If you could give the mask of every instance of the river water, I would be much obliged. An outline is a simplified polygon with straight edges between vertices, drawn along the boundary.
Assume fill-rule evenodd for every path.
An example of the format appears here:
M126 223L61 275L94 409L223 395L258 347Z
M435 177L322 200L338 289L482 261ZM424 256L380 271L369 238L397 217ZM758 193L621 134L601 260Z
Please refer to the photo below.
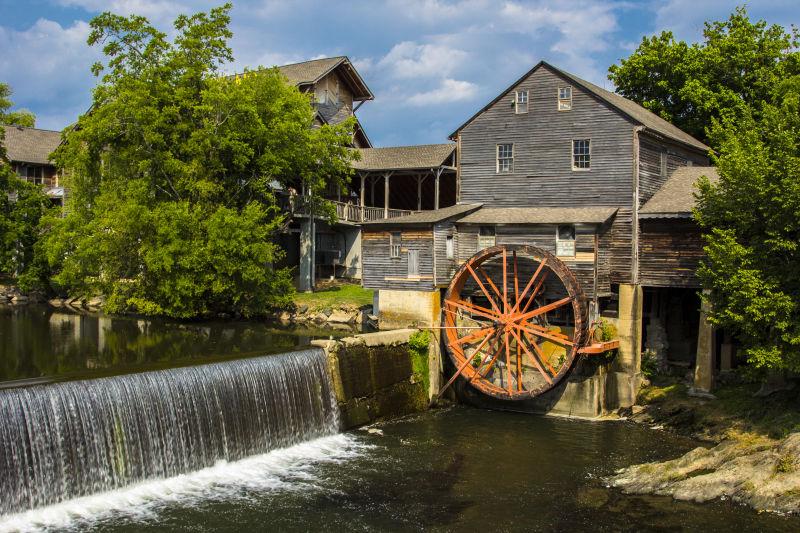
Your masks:
M286 429L290 434L306 434L310 440L276 450L268 446L243 458L218 461L179 475L144 479L134 484L95 492L31 510L0 515L0 531L53 530L128 532L151 531L760 531L799 531L799 519L759 513L726 501L700 505L659 497L628 496L606 487L602 480L619 468L635 463L673 458L698 445L694 441L623 422L586 422L453 406L336 435L323 422L305 433L287 418ZM92 372L126 373L159 364L181 366L206 359L195 357L193 349L214 360L272 351L263 344L276 342L285 332L276 332L264 325L227 323L190 326L155 321L143 329L134 320L128 343L125 350L109 350L109 335L117 327L113 321L102 343L92 323L78 331L57 325L62 320L51 313L40 318L17 315L3 324L3 371L14 379ZM230 381L230 393L215 392L215 396L236 395L241 383L254 383L255 370L238 371L245 363L235 363L229 371L243 375L235 379L222 376L229 370L208 366L201 372L220 373L217 388ZM188 391L186 378L197 379L194 372L153 373L149 383L173 382ZM105 379L116 389L141 396L136 376ZM163 433L148 438L165 442L165 452L187 462L191 455L170 448L169 426L161 425ZM35 351L28 357L23 349L9 350L5 336L10 333L26 340ZM73 382L52 386L65 390L79 387L97 401L96 387ZM179 343L187 330L215 342ZM131 436L131 430L113 423L107 433ZM191 415L204 420L218 415L205 407ZM256 362L264 380L276 372ZM243 420L234 408L221 420ZM86 346L95 346L92 357L78 357ZM62 415L53 415L46 428L51 432ZM133 411L124 420L149 420ZM161 341L150 343L147 338L157 330ZM120 445L115 439L105 440L112 450ZM236 439L239 443L253 442L250 435ZM292 378L296 387L307 389L301 380ZM48 350L61 355L47 358ZM225 451L220 457L236 457ZM170 351L172 341L180 348ZM303 412L321 408L309 406Z

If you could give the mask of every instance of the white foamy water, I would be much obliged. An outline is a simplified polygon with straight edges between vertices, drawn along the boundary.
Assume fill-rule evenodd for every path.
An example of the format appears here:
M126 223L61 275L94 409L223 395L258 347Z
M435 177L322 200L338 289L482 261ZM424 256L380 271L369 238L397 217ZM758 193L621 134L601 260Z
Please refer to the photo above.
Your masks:
M35 531L45 529L78 527L113 515L143 518L154 515L160 507L172 504L187 505L207 499L220 500L242 498L248 493L258 492L314 489L316 479L315 470L320 464L345 461L358 455L367 445L360 443L353 435L337 434L233 462L220 461L212 467L165 479L152 480L115 490L77 498L53 505L20 513L0 516L0 532L23 531Z

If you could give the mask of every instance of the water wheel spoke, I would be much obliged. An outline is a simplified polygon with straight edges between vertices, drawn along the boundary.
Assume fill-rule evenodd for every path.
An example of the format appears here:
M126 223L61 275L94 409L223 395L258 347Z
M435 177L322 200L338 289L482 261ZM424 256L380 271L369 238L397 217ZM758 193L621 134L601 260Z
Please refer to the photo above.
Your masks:
M523 391L522 377L521 352L521 348L519 343L517 341L516 346L516 351L517 361L516 359L517 367L517 391Z
M555 376L557 372L549 362L548 358L545 355L541 348L538 344L535 339L530 338L530 337L527 333L523 332L524 337L525 337L529 344L533 347L536 354L539 362L544 364L550 371L551 375Z
M503 257L503 305L504 303L503 312L508 314L510 307L508 303L507 290L508 286L507 279L508 268L507 267L507 253L505 248L503 248L502 259ZM507 335L506 337L506 343L507 341Z
M501 300L503 297L499 289L496 285L484 270L479 266L475 269L477 273L482 275L493 290L493 292L498 296Z
M551 376L547 373L537 357L534 356L527 347L522 341L518 334L513 330L511 330L517 341L521 346L523 350L528 355L543 377L548 384L552 384L552 380Z
M476 377L485 378L491 370L494 364L498 358L502 351L502 344L498 342L498 345L485 369L482 369L482 364L477 367L475 373L469 381L473 381Z
M461 338L455 340L449 343L450 346L458 346L462 344L472 342L482 338L484 336L496 330L494 327L488 327L479 330L475 332L469 334Z
M510 352L509 337L508 328L506 328L504 334L504 340L505 346L507 378L506 388L509 393L513 392L512 391L511 378L512 377Z
M514 317L515 321L526 321L530 318L541 315L556 309L571 302L573 299L570 295L562 299L543 306L518 316Z
M512 309L512 313L517 312L519 307L519 303L523 300L533 284L536 279L544 267L547 261L546 257L540 262L539 266L536 270L523 291L522 295L520 296L516 306Z
M441 397L443 394L462 373L465 369L473 360L475 355L479 354L485 345L493 335L487 335L470 358L465 352L464 355L465 359L457 371L450 379L440 390L437 397Z
M517 309L519 306L519 279L518 270L517 255L516 250L513 250L513 265L514 287L515 301L513 309Z
M461 300L455 300L451 299L446 301L446 305L450 305L494 321L499 318L499 314L495 313L492 311L483 307ZM455 311L448 310L452 313Z
M524 322L521 324L517 324L517 327L528 333L551 341L566 346L574 346L574 344L568 337L550 332L539 326L537 326L528 322Z
M522 312L523 314L528 311L530 305L534 302L536 297L542 289L543 285L547 278L550 272L545 272L540 279L528 300Z
M502 314L500 310L496 304L494 300L489 294L484 285L481 281L476 273L468 262L465 266L472 276L485 296L497 314Z

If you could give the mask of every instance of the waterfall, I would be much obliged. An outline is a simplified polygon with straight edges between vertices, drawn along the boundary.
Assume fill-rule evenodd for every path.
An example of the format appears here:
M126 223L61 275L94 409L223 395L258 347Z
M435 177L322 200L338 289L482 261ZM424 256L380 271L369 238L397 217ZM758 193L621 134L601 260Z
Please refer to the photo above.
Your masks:
M19 512L155 478L166 478L212 466L220 460L234 461L338 432L339 416L323 350L311 349L284 354L190 367L0 391L0 514Z

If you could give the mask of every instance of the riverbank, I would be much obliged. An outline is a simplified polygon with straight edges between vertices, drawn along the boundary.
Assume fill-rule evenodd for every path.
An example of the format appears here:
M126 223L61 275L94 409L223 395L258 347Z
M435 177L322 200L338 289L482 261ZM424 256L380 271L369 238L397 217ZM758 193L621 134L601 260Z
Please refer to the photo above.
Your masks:
M758 396L759 385L744 383L721 385L710 398L693 396L685 385L677 381L661 380L642 389L629 418L635 422L698 439L714 446L696 448L678 459L662 462L634 465L619 471L608 480L609 484L631 494L667 495L679 500L702 502L725 499L748 505L759 511L771 511L800 514L800 393L797 389L777 391L767 396Z

